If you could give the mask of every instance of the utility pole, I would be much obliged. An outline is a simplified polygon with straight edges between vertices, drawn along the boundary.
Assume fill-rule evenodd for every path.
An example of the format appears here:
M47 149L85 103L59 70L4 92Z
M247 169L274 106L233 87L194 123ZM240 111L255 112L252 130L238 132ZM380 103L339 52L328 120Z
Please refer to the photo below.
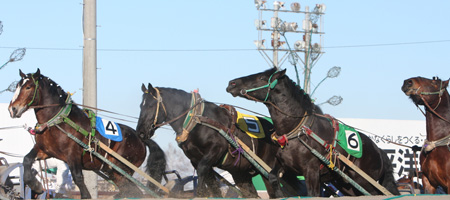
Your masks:
M83 0L83 33L84 37L83 54L83 104L87 106L97 107L97 55L96 26L96 0ZM98 197L97 175L92 171L87 171L83 170L83 174L85 183L91 195L92 199L97 199Z

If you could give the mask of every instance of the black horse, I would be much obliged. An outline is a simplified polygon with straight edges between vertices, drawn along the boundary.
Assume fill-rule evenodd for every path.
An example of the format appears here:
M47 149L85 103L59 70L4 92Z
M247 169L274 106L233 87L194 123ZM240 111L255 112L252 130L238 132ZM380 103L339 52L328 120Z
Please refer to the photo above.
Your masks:
M329 151L312 137L302 133L307 128L318 135L324 142L328 148L335 140L335 136L337 120L329 116L322 115L320 108L313 104L308 94L292 81L285 73L286 70L280 71L274 68L263 72L236 79L230 81L226 90L235 97L237 96L264 103L268 108L275 127L277 136L281 139L286 136L289 142L283 150L278 152L277 157L281 159L282 167L286 170L290 170L305 176L308 190L310 196L320 196L320 183L327 182L331 182L342 192L347 195L361 195L361 193L326 166L322 167L322 162L316 157L311 152L306 146L301 143L300 139L324 156L330 155ZM362 157L358 158L351 156L350 160L357 166L388 189L393 194L399 194L396 186L391 162L384 151L378 148L370 138L360 132L362 144ZM336 161L336 165L355 181L372 194L377 195L382 194L377 189L351 169ZM343 155L348 155L339 145L331 147ZM276 180L273 175L268 177L276 188Z
M149 140L143 142L132 128L119 124L122 132L123 138L121 142L109 141L96 132L94 136L89 137L82 134L80 130L84 130L90 133L94 129L88 116L84 111L77 106L73 104L69 94L63 91L61 87L49 78L41 75L39 68L36 73L26 75L20 71L21 79L17 85L16 92L9 106L9 111L12 118L20 118L22 114L30 108L34 108L38 124L35 137L36 143L29 153L25 156L23 161L24 171L24 181L35 193L42 193L43 189L42 186L32 174L31 169L33 161L53 157L62 160L68 164L73 178L81 193L81 198L90 200L91 196L84 182L82 169L91 170L97 173L102 177L112 180L119 188L120 192L115 196L116 198L131 197L143 197L141 190L136 185L95 156L91 157L90 153L85 151L82 147L63 132L68 132L86 144L95 147L96 143L89 144L89 141L95 141L95 139L105 144L109 144L109 147L136 166L140 166L144 162L146 155L146 145L151 150L150 154L147 160L147 173L158 181L161 181L165 170L166 164L164 153L160 147L153 141ZM100 155L106 156L108 160L118 166L130 175L135 172L102 149L98 148L97 151ZM78 126L77 131L73 126ZM69 121L72 122L69 126Z
M265 162L272 168L278 164L275 155L279 148L270 140L270 134L273 133L273 125L267 120L260 118L266 136L262 139L254 139L235 126L234 112L230 112L230 106L219 106L211 102L203 101L197 93L190 93L180 90L172 88L153 87L150 83L147 89L143 83L142 87L143 95L141 106L141 110L136 131L145 138L152 137L156 129L162 125L169 124L176 133L176 139L180 148L182 149L197 171L199 179L198 184L197 195L205 197L211 196L220 197L220 193L214 173L213 167L217 167L229 171L244 197L251 197L256 198L258 195L251 181L252 177L258 174L257 170L244 158L240 156L238 151L231 147L225 138L216 130L207 126L197 123L202 121L221 129L228 133L231 137L235 137L241 140L248 146ZM267 189L270 196L273 197L273 192L267 180L264 180ZM286 179L290 185L294 185L295 181L291 177Z

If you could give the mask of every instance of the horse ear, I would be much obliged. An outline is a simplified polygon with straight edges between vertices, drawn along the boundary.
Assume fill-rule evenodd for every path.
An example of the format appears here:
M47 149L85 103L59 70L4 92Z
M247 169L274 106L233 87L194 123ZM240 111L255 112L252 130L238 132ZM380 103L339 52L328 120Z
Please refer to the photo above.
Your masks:
M26 73L25 75L19 68L19 75L23 78L27 77L26 76Z
M142 92L147 93L148 93L148 91L144 83L143 83L141 87Z
M34 78L40 77L41 73L40 75L40 69L38 68L36 72L36 73L33 74Z
M450 79L446 81L443 81L443 88L447 88L449 84Z
M153 86L149 83L148 84L148 88L147 86L148 90L147 92L152 94L155 95L156 93L156 91Z
M278 79L284 76L285 76L286 72L286 69L279 71L274 74L272 78L273 80Z

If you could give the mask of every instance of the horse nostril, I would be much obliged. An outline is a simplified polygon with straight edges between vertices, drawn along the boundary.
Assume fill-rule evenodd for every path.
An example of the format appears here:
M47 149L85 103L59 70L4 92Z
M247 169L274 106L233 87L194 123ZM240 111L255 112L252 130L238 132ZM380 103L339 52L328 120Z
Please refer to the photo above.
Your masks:
M233 86L232 87L236 86L236 82L234 81L230 81L229 84L229 86Z

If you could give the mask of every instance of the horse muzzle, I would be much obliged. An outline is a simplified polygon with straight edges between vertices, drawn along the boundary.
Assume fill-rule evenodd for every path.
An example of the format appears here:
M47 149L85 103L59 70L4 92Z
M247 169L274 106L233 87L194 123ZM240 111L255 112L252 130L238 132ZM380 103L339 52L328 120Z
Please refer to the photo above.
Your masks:
M28 108L27 106L12 106L10 105L8 109L10 114L10 117L13 118L20 118L22 115Z

